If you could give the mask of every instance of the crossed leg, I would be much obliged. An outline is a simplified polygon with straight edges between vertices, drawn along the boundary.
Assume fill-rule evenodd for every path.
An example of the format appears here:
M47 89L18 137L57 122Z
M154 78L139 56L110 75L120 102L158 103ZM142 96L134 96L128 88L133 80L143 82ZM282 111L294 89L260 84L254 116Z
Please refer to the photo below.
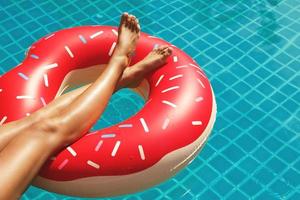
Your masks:
M79 88L57 97L45 107L33 113L28 117L15 121L0 126L0 151L17 135L22 133L22 131L43 119L47 119L53 117L58 114L57 111L63 109L67 106L90 86L90 84L88 84ZM123 88L134 88L138 86L146 75L159 67L163 66L166 62L167 57L171 55L172 51L171 47L164 45L151 51L144 59L132 66L126 68L123 73L114 91L115 92ZM91 81L94 82L95 80Z
M118 41L114 52L107 66L99 78L92 84L85 89L81 94L75 95L73 100L68 106L61 109L53 109L54 116L46 118L42 117L48 112L46 108L37 112L36 117L38 121L26 127L22 130L22 134L19 134L12 139L0 153L0 186L0 199L18 199L30 183L49 156L66 145L81 137L84 132L90 129L93 124L103 112L123 73L129 63L129 55L134 51L136 43L139 37L140 30L139 25L135 17L126 13L122 15L120 24Z
M133 15L124 14L121 19L119 30L119 37L116 49L108 65L98 79L90 85L78 89L63 95L59 97L45 107L34 113L29 117L5 125L0 128L0 173L1 177L0 184L5 187L0 188L0 199L17 199L30 183L48 157L59 149L81 137L81 134L90 128L99 117L104 110L111 95L115 91L124 87L136 87L147 73L160 66L166 62L166 58L171 54L171 47L163 46L151 52L142 62L138 63L134 66L127 68L129 61L128 55L134 51L135 45L139 35L139 25L137 20Z

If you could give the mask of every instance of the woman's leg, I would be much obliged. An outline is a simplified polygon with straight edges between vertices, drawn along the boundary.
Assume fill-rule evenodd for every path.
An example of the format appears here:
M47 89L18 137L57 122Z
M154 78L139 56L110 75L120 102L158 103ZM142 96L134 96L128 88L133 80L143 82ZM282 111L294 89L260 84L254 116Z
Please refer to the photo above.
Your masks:
M129 63L128 55L133 52L140 32L139 25L135 17L125 14L122 17L119 29L119 38L113 55L104 71L99 78L82 93L76 97L70 105L63 109L55 111L56 115L49 119L43 119L24 130L23 134L16 136L0 153L0 199L16 199L20 197L22 193L30 183L49 156L66 145L81 137L81 133L90 128L103 112L125 68Z
M63 109L67 106L91 85L86 85L58 97L51 102L46 106L35 112L31 114L31 116L23 118L23 119L8 123L4 125L0 126L0 151L17 135L22 133L22 131L43 118L45 119L50 118L57 115L56 111ZM132 88L137 87L146 75L150 72L166 63L167 57L171 54L172 50L169 46L164 45L153 50L141 61L132 66L125 69L120 80L117 85L114 92L126 87Z

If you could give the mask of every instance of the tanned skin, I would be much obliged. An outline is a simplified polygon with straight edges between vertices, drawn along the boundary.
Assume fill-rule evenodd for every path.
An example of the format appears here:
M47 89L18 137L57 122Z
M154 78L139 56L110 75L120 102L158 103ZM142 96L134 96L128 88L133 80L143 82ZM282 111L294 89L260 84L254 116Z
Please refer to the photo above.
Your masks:
M119 89L126 87L135 87L139 85L145 75L166 63L167 57L171 55L172 51L171 47L165 45L153 50L141 61L130 67L129 68L130 56L133 53L140 34L140 26L136 17L125 12L121 17L117 44L113 54L104 70L101 74L93 83L67 93L55 99L45 107L33 113L29 116L19 120L5 124L0 127L0 200L18 199L30 184L48 158L55 152L72 143L81 137L83 133L90 129L104 111L112 94Z

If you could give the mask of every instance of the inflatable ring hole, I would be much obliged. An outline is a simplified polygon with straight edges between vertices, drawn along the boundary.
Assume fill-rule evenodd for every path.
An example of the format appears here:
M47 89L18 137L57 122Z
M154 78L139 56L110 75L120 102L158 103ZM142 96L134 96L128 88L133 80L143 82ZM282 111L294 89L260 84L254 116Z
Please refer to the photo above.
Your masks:
M145 103L148 99L150 88L148 81L144 79L137 88L124 88L120 90L113 94L106 109L101 117L95 124L92 128L92 131L110 126L111 126L125 120L134 115L140 110L142 109ZM85 68L74 70L68 73L62 82L56 96L56 98L73 90L77 89L81 87L85 87L93 82L100 76L104 69L105 69L106 65L96 65Z

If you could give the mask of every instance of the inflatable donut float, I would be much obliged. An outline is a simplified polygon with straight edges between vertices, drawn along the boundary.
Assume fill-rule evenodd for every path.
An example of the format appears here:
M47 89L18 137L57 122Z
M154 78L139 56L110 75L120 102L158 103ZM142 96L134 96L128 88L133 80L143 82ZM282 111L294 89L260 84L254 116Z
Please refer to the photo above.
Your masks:
M130 193L145 189L161 182L172 176L192 161L203 146L211 131L216 117L216 105L214 95L209 81L195 61L180 49L173 45L173 55L168 58L167 64L148 75L137 88L132 89L144 98L146 102L143 108L133 116L120 123L100 130L88 132L84 137L67 147L47 161L34 181L34 185L53 192L76 196L95 197L104 197ZM25 117L47 104L65 91L68 86L74 84L85 84L93 76L99 76L113 52L117 38L117 28L109 26L83 26L58 31L42 38L30 47L23 62L5 74L0 79L0 125ZM151 50L159 45L170 44L163 40L141 32L135 55L132 58L131 64L136 63L148 54Z

